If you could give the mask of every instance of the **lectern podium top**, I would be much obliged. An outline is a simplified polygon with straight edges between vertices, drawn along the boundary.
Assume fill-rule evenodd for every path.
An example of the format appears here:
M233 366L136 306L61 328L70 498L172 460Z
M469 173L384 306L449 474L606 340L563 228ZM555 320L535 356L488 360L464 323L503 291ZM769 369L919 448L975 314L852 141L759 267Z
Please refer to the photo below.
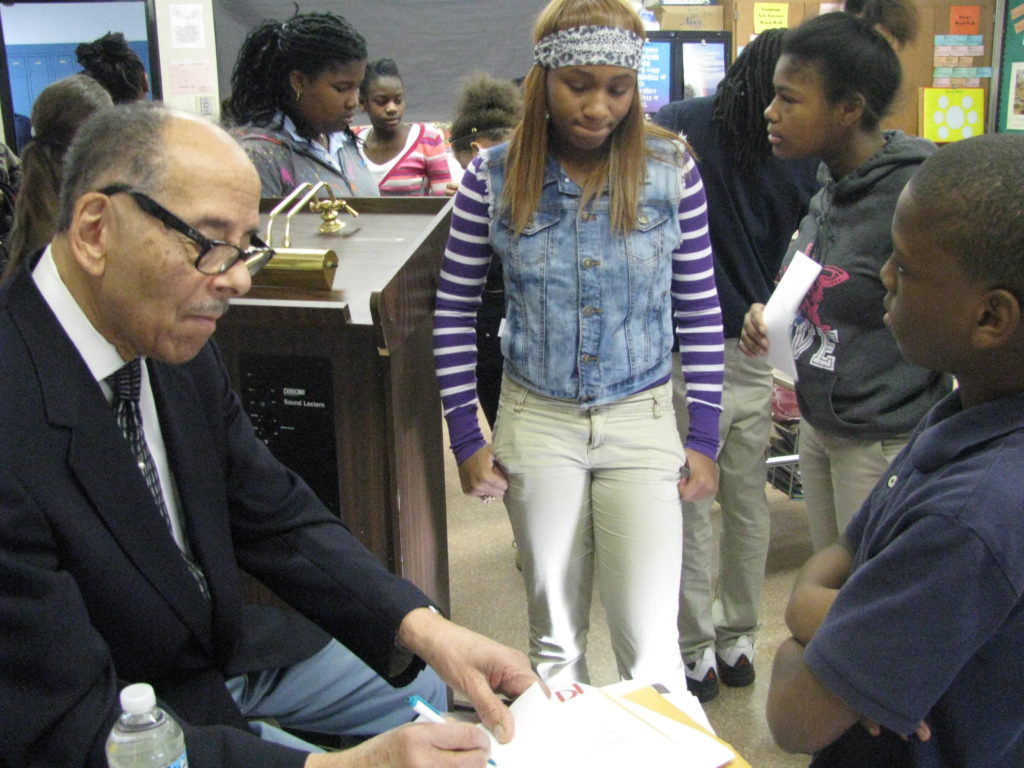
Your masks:
M339 259L332 290L267 286L254 286L247 296L234 302L239 305L286 306L348 309L350 323L358 325L370 325L375 323L373 306L383 296L394 292L393 300L404 301L403 288L415 284L422 293L425 285L422 280L410 282L404 272L410 270L433 269L433 278L427 281L426 290L431 290L448 232L451 207L449 197L393 198L347 198L347 202L359 213L358 217L340 216L345 225L341 232L324 235L317 232L321 215L304 211L296 214L291 221L290 238L292 247L334 249ZM267 214L280 200L268 199L261 202L263 232L267 227ZM273 233L275 242L270 245L281 246L285 222L276 222ZM387 325L387 317L380 321ZM432 305L432 295L427 302Z

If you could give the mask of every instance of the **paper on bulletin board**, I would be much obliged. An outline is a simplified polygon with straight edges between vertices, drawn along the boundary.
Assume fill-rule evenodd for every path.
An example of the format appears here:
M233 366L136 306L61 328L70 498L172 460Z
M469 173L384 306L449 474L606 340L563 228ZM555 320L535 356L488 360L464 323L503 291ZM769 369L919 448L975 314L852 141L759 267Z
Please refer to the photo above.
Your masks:
M765 30L777 28L785 28L789 26L788 17L789 3L775 3L755 2L753 18L754 33L759 34Z
M919 88L919 135L936 142L949 142L961 140L984 133L984 90L980 88Z
M1006 128L1014 130L1024 130L1024 62L1014 62L1011 69L1011 99L1010 110L1007 117Z
M171 61L168 65L165 77L165 92L174 95L207 93L213 91L215 80L213 67L208 60L195 60L193 61Z
M203 20L203 8L201 4L170 4L168 8L170 24L171 47L175 49L200 49L205 48L205 30Z
M975 35L980 33L980 6L966 5L955 5L950 7L950 34L964 34Z

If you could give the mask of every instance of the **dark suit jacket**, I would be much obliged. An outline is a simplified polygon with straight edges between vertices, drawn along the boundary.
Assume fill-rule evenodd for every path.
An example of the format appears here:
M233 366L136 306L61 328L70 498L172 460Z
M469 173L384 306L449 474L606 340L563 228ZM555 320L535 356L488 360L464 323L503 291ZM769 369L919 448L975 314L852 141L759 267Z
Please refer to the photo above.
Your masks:
M301 766L303 754L252 737L223 684L226 676L285 665L307 658L327 643L325 629L385 676L397 665L402 671L391 680L403 685L423 666L395 655L394 636L404 614L430 601L409 583L390 574L314 496L305 483L273 458L255 434L230 385L218 351L211 341L193 361L177 367L149 360L149 370L188 538L212 591L212 605L202 598L152 500L100 388L36 288L25 268L0 293L0 741L4 762L20 766L105 766L103 743L118 713L117 690L128 682L148 681L184 725L191 766ZM296 614L266 607L244 606L238 566L250 572L323 629Z

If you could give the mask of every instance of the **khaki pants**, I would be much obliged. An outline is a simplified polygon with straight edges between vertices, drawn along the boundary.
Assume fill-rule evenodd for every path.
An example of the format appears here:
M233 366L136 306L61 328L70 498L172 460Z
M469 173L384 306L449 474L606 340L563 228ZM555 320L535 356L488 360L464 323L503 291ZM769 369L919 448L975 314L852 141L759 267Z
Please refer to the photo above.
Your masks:
M813 548L817 551L836 542L892 460L908 441L909 435L878 441L862 441L843 438L815 428L805 420L801 420L798 446L801 480Z
M725 374L720 424L719 483L718 499L721 505L722 525L719 553L720 566L717 590L713 589L714 538L711 512L715 499L710 497L695 503L684 503L684 549L679 618L680 645L684 658L693 658L710 645L726 646L742 635L752 635L757 630L770 531L769 511L766 495L765 455L770 429L771 368L764 359L749 358L737 349L737 339L726 339ZM675 408L680 434L685 436L689 422L685 405L685 384L677 360L673 376Z
M493 445L495 457L510 481L504 500L522 557L530 624L529 655L541 677L556 685L571 681L590 681L585 657L594 577L607 615L613 649L621 678L667 679L681 670L677 628L678 589L682 548L682 517L677 485L685 458L673 415L670 385L666 384L611 404L586 408L535 394L504 378Z

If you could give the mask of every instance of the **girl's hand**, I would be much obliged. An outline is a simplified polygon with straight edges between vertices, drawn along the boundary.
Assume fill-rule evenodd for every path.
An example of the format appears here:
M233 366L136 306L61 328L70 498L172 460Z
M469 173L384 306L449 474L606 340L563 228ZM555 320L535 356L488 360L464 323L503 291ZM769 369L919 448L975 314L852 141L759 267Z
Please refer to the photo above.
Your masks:
M712 459L697 451L686 448L688 474L685 470L679 484L679 494L683 501L692 502L713 495L717 492L718 484L717 465Z
M508 486L507 480L500 468L494 461L490 444L486 444L460 464L458 468L462 489L465 494L476 496L486 501L502 497Z
M756 303L751 306L745 316L742 330L738 346L743 353L750 357L758 357L766 355L769 350L769 345L766 326L763 319L764 304Z

